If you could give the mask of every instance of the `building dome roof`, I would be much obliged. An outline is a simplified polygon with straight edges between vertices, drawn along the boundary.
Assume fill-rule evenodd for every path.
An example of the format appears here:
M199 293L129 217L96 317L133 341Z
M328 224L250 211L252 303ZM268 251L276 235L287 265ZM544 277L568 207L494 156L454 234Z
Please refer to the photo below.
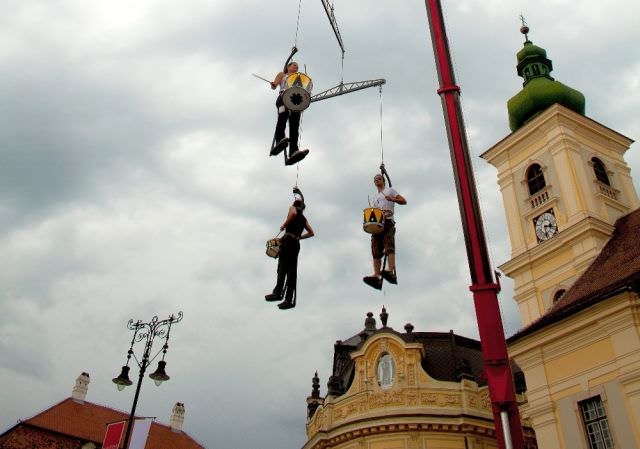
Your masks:
M546 59L547 55L545 49L536 45L534 45L531 41L527 40L524 44L523 48L517 53L518 64L522 63L525 59L534 57L539 56L537 57L542 57Z
M544 77L531 79L522 90L508 101L509 125L512 131L516 130L538 114L542 112L552 105L558 103L574 111L584 115L585 111L585 98L582 93L557 81Z
M547 54L544 48L534 45L527 37L522 49L517 53L517 74L524 79L522 90L508 101L509 126L513 132L553 104L558 103L580 114L585 115L585 98L582 93L555 80L549 75L553 69L551 60L547 58ZM527 26L523 28L525 37L529 30Z

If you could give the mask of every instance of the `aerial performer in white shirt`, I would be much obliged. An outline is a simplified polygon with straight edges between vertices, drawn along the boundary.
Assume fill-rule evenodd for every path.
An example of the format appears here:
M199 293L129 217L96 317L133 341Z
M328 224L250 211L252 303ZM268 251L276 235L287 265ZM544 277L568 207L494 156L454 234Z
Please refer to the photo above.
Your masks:
M379 173L374 176L374 184L377 188L377 192L374 198L373 207L377 208L382 210L384 215L384 228L382 232L371 235L371 249L373 260L373 275L363 277L363 281L368 285L377 289L382 289L382 279L397 285L397 279L395 267L395 231L394 208L395 204L406 205L407 200L392 187L386 187L385 178ZM382 270L382 259L385 254L387 257L388 268Z

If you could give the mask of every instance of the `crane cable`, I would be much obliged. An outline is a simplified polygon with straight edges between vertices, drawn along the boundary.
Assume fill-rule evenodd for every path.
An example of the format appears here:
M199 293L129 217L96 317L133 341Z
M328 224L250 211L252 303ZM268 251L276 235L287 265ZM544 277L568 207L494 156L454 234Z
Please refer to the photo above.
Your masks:
M379 101L380 105L379 109L380 121L380 135L381 155L381 164L384 165L384 156L383 135L383 111L382 86L379 86Z
M381 156L381 162L380 167L381 173L387 180L389 187L392 187L392 183L388 173L386 170L384 162L384 155L383 132L383 107L382 90L382 86L379 86L380 110L380 134Z
M302 0L299 0L299 4L298 11L297 20L295 37L294 42L294 47L297 47L298 34L299 28L300 18L301 8L301 4Z

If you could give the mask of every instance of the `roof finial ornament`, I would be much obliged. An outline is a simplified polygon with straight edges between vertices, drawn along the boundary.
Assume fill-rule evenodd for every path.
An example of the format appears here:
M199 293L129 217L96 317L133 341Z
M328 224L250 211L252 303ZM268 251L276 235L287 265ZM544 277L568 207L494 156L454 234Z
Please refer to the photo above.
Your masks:
M322 403L322 399L320 396L320 388L318 375L317 370L312 379L312 391L311 396L307 397L307 408L308 412L307 415L309 419L313 417L316 411Z
M320 386L318 374L316 369L313 379L312 377L312 392L311 397L316 399L320 397Z
M528 42L530 42L528 38L528 34L530 30L526 23L526 21L523 15L521 14L519 17L522 23L522 25L520 29L520 32L525 35L525 43Z
M374 317L373 319L373 313L369 311L366 315L367 317L365 320L365 331L373 333L376 329L376 321Z
M386 311L386 309L383 304L382 310L379 316L380 316L381 321L384 328L388 327L387 326L387 322L389 314Z

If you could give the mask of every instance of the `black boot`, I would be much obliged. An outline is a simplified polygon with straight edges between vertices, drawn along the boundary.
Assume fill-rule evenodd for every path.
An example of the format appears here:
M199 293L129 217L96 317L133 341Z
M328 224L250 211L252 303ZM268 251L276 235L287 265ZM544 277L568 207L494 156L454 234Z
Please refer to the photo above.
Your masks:
M395 273L395 269L394 271L387 270L383 270L381 273L382 278L388 282L392 284L397 284L397 277Z
M382 278L380 278L376 276L367 276L363 277L363 282L372 287L376 289L381 290L382 288Z
M290 309L291 308L296 307L290 299L284 299L286 300L279 304L278 303L278 308L282 310Z
M273 293L265 295L265 300L271 302L276 301L280 301L282 298L282 294Z
M272 146L272 147L270 151L270 156L275 156L282 152L285 149L289 142L289 138L285 137L284 138L280 140Z
M297 150L291 154L290 154L289 158L286 159L285 164L286 165L293 165L298 162L305 158L309 152L309 151L310 150L307 149L303 150Z

